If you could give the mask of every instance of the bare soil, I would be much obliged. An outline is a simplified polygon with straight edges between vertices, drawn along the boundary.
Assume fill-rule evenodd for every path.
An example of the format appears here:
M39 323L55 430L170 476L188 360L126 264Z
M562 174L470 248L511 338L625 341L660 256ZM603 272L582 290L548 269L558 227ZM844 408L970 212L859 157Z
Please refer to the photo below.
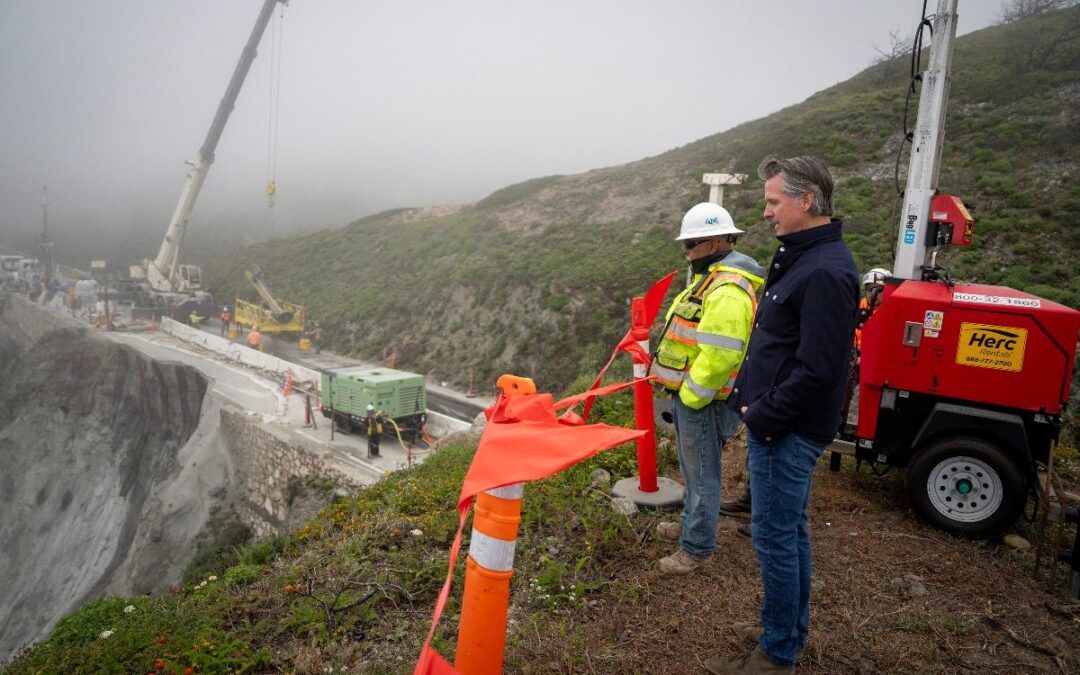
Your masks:
M1004 546L999 539L977 541L955 537L917 521L902 491L902 471L879 478L847 458L841 471L833 474L823 460L816 475L810 505L814 567L810 645L797 673L941 673L963 671L1002 673L1066 673L1080 670L1080 605L1070 600L1067 587L1068 567L1049 564L1045 552L1038 579L1034 574L1036 548L1021 553ZM721 519L717 552L701 572L677 578L660 573L657 560L673 551L673 544L655 538L654 525L673 514L635 516L639 546L608 562L611 587L586 597L585 608L531 616L508 655L508 669L524 672L590 672L704 673L702 661L713 655L737 655L751 648L730 630L733 622L757 620L762 587L751 541L735 533L736 520ZM731 495L745 472L745 446L735 440L725 450L725 491ZM901 581L907 574L920 578L925 595L905 590ZM1035 526L1021 521L1013 531L1034 540ZM1077 482L1066 472L1067 487ZM1073 527L1066 532L1071 547Z

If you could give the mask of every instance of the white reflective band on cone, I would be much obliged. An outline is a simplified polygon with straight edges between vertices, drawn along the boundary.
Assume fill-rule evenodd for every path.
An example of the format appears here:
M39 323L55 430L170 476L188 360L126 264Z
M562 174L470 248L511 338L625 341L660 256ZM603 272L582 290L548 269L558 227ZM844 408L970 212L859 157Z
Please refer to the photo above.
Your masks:
M511 571L513 567L513 562L515 551L516 541L507 541L491 537L473 528L468 555L483 568L493 571Z
M485 493L494 497L505 499L523 499L523 483L518 483L497 488L486 490Z

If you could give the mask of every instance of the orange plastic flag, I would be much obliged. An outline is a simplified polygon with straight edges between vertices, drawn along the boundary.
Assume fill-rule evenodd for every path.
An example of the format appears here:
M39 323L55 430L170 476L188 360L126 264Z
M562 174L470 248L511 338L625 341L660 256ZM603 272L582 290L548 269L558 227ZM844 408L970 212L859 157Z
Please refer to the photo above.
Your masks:
M633 327L631 327L614 349L608 361L599 372L590 389L596 389L620 351L629 353L638 363L647 363L651 361L651 357L638 343L633 334ZM653 284L644 296L645 314L643 318L645 325L651 326L659 312L663 300L677 272L673 271ZM588 420L594 399L589 396L586 400L580 419Z
M603 451L634 440L646 432L603 424L585 425L576 415L568 414L558 418L555 411L572 407L585 398L609 394L632 385L628 382L591 390L555 403L550 394L519 396L499 396L494 405L485 411L488 420L472 463L464 479L458 503L459 527L451 548L447 577L437 599L433 620L413 675L449 675L457 672L450 663L430 647L431 638L448 598L455 564L460 550L463 529L474 497L481 492L503 486L545 478Z

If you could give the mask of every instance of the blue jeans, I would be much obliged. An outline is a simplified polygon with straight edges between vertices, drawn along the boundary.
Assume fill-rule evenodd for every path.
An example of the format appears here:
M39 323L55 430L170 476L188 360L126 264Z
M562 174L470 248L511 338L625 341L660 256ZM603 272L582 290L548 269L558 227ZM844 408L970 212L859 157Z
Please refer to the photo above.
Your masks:
M724 403L716 401L698 410L687 407L675 394L672 407L680 468L684 479L686 492L681 522L680 548L696 559L711 556L716 546L716 530L721 498L721 452L724 442L738 431L740 420Z
M761 618L764 631L759 641L760 648L770 661L780 665L793 665L796 651L805 648L808 636L811 581L811 550L808 527L807 507L813 473L817 460L828 443L819 443L793 433L767 444L758 439L747 429L752 506L752 539L758 558L764 591Z

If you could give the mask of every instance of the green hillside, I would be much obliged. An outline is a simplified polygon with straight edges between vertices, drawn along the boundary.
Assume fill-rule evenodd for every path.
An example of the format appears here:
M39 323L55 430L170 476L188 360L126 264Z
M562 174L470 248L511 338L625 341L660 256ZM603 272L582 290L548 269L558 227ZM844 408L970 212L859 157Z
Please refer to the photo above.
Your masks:
M628 324L628 300L665 273L683 265L672 240L684 210L707 195L699 179L703 172L735 170L754 177L745 187L728 191L726 205L747 233L740 247L760 260L771 256L774 240L761 215L761 182L755 179L757 162L766 154L819 154L833 167L838 183L835 208L847 221L846 235L861 268L890 264L898 210L894 173L909 66L903 58L879 65L777 113L641 161L570 176L547 176L507 187L472 205L429 209L399 209L364 218L345 227L241 250L211 264L206 273L219 298L251 297L241 271L257 261L281 297L304 304L323 325L326 341L335 349L371 359L396 344L402 366L462 385L471 368L481 383L508 371L533 376L543 390L562 389L580 373L594 372ZM940 186L970 204L977 219L975 246L948 251L941 260L958 279L1013 286L1075 307L1080 305L1080 275L1075 274L1080 190L1076 175L1080 132L1080 42L1063 41L1036 63L1031 44L1048 45L1063 25L1077 21L1079 7L1065 12L983 30L958 40ZM918 99L912 98L909 127L913 125Z

